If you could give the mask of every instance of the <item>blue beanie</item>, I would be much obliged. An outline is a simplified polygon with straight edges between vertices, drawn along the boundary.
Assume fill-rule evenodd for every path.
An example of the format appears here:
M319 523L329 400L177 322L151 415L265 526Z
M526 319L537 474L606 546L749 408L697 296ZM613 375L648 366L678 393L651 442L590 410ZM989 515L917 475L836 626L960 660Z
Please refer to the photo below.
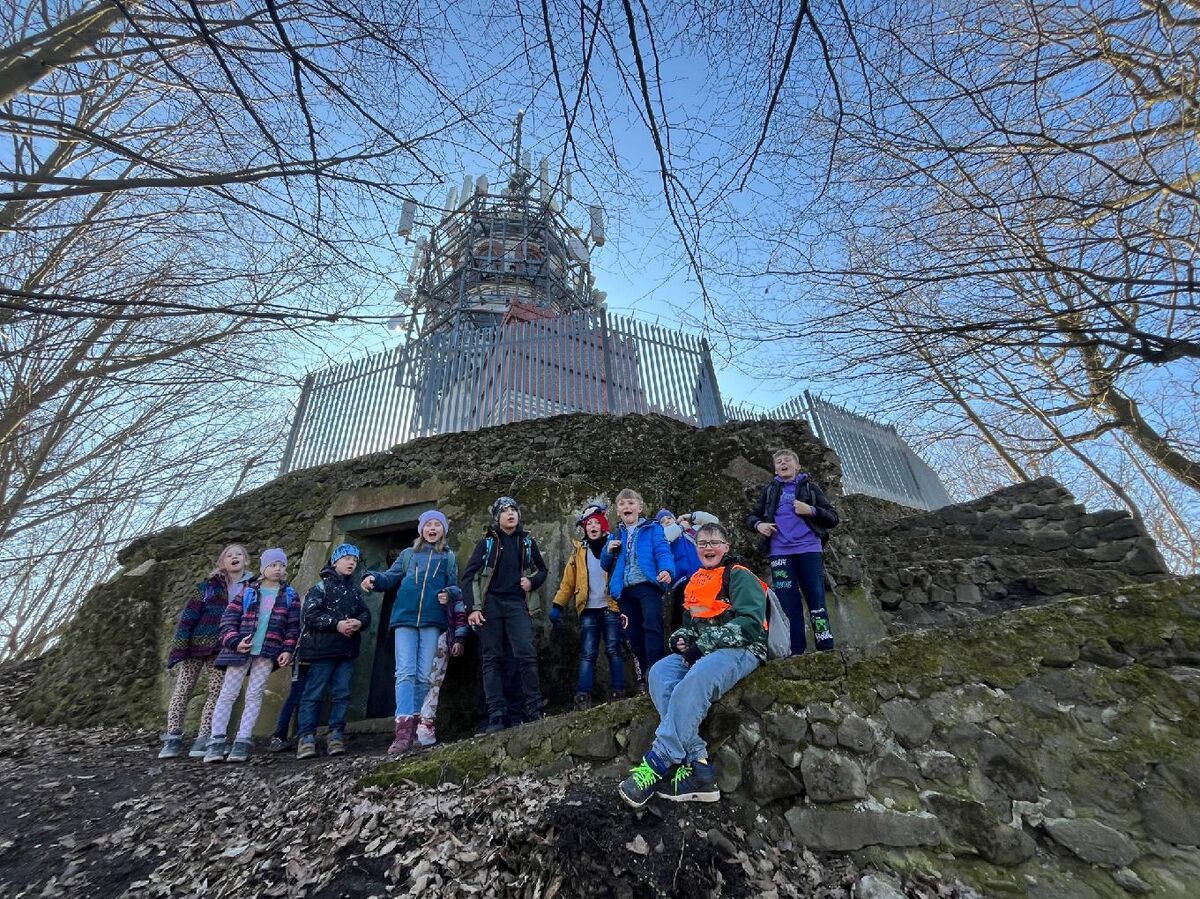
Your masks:
M663 508L656 513L654 520L661 523L661 520L665 517L675 518L674 513L667 509Z
M420 515L418 521L418 533L423 532L424 526L431 520L435 520L441 523L444 533L448 533L449 529L448 521L445 515L439 510L428 510Z
M348 556L352 556L357 559L361 559L361 554L358 548L352 544L348 543L344 543L335 547L331 553L330 564L334 564L343 557Z

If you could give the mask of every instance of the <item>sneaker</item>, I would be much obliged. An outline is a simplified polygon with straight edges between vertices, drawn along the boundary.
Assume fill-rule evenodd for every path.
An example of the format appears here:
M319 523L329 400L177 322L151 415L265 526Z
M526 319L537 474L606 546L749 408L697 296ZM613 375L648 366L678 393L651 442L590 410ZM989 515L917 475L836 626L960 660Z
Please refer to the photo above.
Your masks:
M341 732L331 732L327 738L327 754L331 756L344 754L346 751L344 736Z
M618 791L622 800L634 808L643 808L655 794L660 783L664 781L669 767L660 761L650 750L637 766L631 769L629 776L619 784Z
M423 718L419 722L416 731L416 743L422 747L430 747L436 745L437 741L434 722Z
M234 744L226 760L231 763L239 763L247 761L251 753L253 744L251 742L238 740Z
M574 697L573 707L575 711L582 711L592 708L592 699L590 694L586 693L577 693Z
M182 754L183 734L171 734L167 733L162 738L163 745L157 757L160 759L167 759L179 757Z
M291 741L284 737L273 735L269 741L268 750L273 753L277 753L285 751L293 747Z
M619 701L625 699L627 695L626 690L622 689L614 689L610 691L609 697L609 701Z
M211 739L211 734L207 732L203 732L198 734L189 752L189 757L194 758L205 758Z
M484 734L498 733L506 728L506 722L503 715L494 715L489 718L488 724L483 729Z
M715 776L710 762L697 762L678 766L670 781L663 781L656 789L656 795L669 801L684 802L715 802L720 800L720 792L715 782Z
M209 744L203 759L203 763L217 763L225 761L226 752L225 737L223 735L211 737Z
M301 760L317 757L317 749L315 737L312 735L304 735L299 738L298 743L296 757Z
M829 651L834 649L834 638L829 627L828 619L822 616L816 616L812 622L815 641L815 646L818 651Z

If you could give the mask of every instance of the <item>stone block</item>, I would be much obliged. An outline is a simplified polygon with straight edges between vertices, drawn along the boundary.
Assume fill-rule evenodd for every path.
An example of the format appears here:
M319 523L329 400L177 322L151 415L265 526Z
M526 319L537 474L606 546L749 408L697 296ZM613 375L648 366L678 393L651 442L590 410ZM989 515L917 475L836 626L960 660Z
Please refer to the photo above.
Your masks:
M928 791L920 797L936 816L947 843L959 851L964 847L993 864L1008 867L1018 865L1032 857L1035 851L1035 843L1023 830L1004 824L983 803Z
M1099 543L1095 548L1086 550L1089 557L1096 562L1115 562L1120 561L1125 557L1129 550L1127 545L1120 543ZM1077 539L1076 546L1080 545Z
M713 762L718 786L721 791L727 793L735 792L740 786L742 781L742 756L726 743L717 749L713 756Z
M929 594L931 603L939 604L946 604L954 601L954 595L951 591L940 585L935 584L930 587Z
M977 585L973 583L960 583L955 585L955 601L964 604L978 604L982 598L980 591Z
M895 780L904 781L918 787L923 787L923 779L920 771L917 766L893 753L886 753L871 763L868 768L867 777L870 784L882 780Z
M612 727L600 728L582 733L575 737L570 746L570 753L581 758L596 761L606 761L616 756L618 752L618 747Z
M1097 532L1097 536L1102 542L1124 540L1141 536L1139 529L1131 517L1125 517L1100 527Z
M928 712L916 703L905 699L896 699L883 703L880 710L895 734L898 741L907 748L915 748L924 744L932 734L933 722Z
M905 590L904 599L907 602L918 605L926 603L929 599L929 596L925 589L918 586L912 586Z
M1046 647L1042 654L1041 664L1047 667L1061 669L1070 667L1078 661L1080 656L1080 650L1077 645L1066 643L1057 643Z
M1200 846L1200 813L1193 804L1185 803L1176 792L1160 782L1152 782L1140 792L1139 799L1145 829L1150 836L1177 845Z
M834 802L865 798L867 794L865 774L859 764L847 756L815 747L810 747L804 751L801 763L801 771L805 789L811 800L818 802Z
M1123 867L1132 863L1139 855L1136 845L1125 835L1093 819L1071 818L1049 818L1044 821L1043 827L1053 840L1066 848L1083 861L1110 867Z
M866 874L855 885L852 893L853 899L905 899L905 895L896 879L882 874Z
M918 754L918 767L922 776L931 780L951 786L955 786L962 783L965 777L965 768L963 763L958 757L941 749Z
M789 747L806 741L808 736L808 720L806 714L791 707L787 706L767 711L763 718L764 723L768 736L778 749L780 746Z
M876 743L875 735L869 723L864 719L856 715L847 715L840 724L837 731L837 740L839 745L859 754L869 753Z
M836 728L831 724L820 722L815 722L811 725L812 737L812 742L816 745L821 747L830 748L836 746L838 741Z
M805 787L801 782L777 756L761 748L751 758L745 776L748 787L755 801L762 805L781 799L803 794Z
M897 609L903 600L902 594L892 591L885 591L879 595L879 601L882 608L889 611Z
M898 847L936 846L940 839L935 819L927 815L872 811L860 811L797 806L785 812L785 818L793 834L799 843L811 849L834 851L851 851L874 845Z

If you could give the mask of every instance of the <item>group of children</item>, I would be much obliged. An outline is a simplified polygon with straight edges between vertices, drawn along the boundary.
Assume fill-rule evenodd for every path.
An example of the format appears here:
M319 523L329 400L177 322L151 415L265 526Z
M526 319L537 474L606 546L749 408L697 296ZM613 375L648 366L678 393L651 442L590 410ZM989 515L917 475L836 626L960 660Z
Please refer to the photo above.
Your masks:
M178 670L160 758L182 755L184 712L201 673L208 673L208 694L191 754L207 762L246 761L268 676L278 667L293 667L292 687L271 740L271 750L285 750L291 718L298 712L297 758L315 757L318 718L327 691L330 699L326 749L330 756L345 752L344 730L362 632L372 621L363 591L396 592L388 625L395 644L395 732L387 754L396 756L436 742L435 713L449 658L461 656L472 629L480 642L487 733L544 716L528 595L541 587L549 573L536 541L522 526L520 504L504 495L491 506L491 523L461 572L447 541L450 523L435 509L420 515L417 538L387 570L356 575L362 554L350 543L335 547L320 579L301 601L286 579L287 555L279 548L263 551L257 578L247 572L247 551L237 543L224 547L210 575L184 607L171 647L167 668ZM699 728L712 703L767 658L767 584L729 556L729 533L713 515L698 511L677 519L667 508L647 519L641 495L626 488L615 497L616 529L611 531L605 505L589 504L576 523L581 531L549 609L550 622L557 628L571 599L579 619L580 653L574 707L590 707L601 637L608 657L612 700L626 696L624 646L633 656L634 691L649 693L661 718L652 748L619 787L622 799L638 808L656 795L674 801L712 801L720 797ZM775 478L764 487L745 524L761 535L779 601L791 622L792 653L805 651L804 604L820 651L834 647L826 608L822 545L839 518L819 487L800 472L796 453L782 449L774 455ZM245 682L242 717L230 741L231 712ZM521 695L516 716L511 708L514 691ZM674 630L664 637L665 618Z

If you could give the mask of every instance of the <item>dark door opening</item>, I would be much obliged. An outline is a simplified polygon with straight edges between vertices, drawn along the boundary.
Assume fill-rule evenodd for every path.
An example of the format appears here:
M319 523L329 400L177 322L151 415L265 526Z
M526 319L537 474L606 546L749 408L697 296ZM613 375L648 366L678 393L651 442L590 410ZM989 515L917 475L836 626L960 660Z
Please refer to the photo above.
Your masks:
M396 596L396 590L390 590L383 595L380 616L375 635L376 641L365 713L366 718L395 717L395 652L392 632L388 625ZM417 536L416 523L393 531L371 535L369 539L375 544L378 553L385 561L385 568L390 566L405 548L411 547Z

